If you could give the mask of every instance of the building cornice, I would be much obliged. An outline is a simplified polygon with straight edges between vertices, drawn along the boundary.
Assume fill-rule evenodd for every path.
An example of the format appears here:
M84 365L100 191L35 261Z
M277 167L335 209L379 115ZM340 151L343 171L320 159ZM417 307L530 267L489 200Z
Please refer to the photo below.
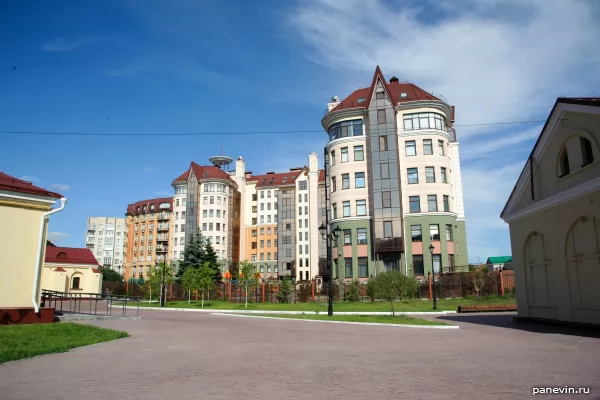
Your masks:
M440 100L439 101L429 100L416 100L418 101L413 101L398 103L396 107L396 111L404 111L412 109L424 108L428 107L437 109L444 112L448 121L450 121L452 114L452 110L450 106L446 103Z
M329 224L336 224L346 222L355 221L368 220L372 219L371 216L356 216L354 217L343 217L335 219L329 220Z
M347 143L362 142L366 142L367 137L364 135L360 135L362 136L349 136L336 139L327 143L326 147L327 151L329 151L331 147L332 147Z
M322 118L321 123L326 133L330 126L338 121L336 120L352 117L362 117L367 114L367 110L363 107L356 108L344 109L342 110L329 112Z
M52 208L50 204L39 204L31 202L26 201L8 200L0 198L0 206L12 207L25 209L37 211L48 211Z
M457 218L457 213L451 212L441 212L437 211L439 212L430 212L410 213L404 213L403 216L404 218L411 217L419 217L438 216L447 216L455 218Z

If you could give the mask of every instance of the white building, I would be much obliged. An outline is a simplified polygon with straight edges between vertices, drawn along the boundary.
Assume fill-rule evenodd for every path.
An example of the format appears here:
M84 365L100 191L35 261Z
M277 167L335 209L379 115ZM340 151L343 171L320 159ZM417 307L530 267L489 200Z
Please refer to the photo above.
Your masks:
M173 227L173 232L171 240L171 250L169 256L172 265L176 265L178 260L183 260L185 245L186 204L187 196L187 181L178 178L171 184L174 188L173 207L172 223Z
M116 270L124 264L124 249L126 237L126 225L125 218L111 217L89 217L87 223L86 244L86 248L91 250L100 265Z

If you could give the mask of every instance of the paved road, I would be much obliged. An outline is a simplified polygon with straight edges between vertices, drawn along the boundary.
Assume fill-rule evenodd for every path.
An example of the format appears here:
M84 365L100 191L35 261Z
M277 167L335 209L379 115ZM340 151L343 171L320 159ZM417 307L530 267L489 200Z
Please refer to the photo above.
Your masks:
M1 400L24 399L82 399L86 400L131 399L227 399L261 400L280 399L359 399L363 400L412 399L523 399L529 397L533 386L597 385L595 394L577 397L600 399L600 339L545 331L538 332L516 329L509 316L447 316L462 327L457 330L433 330L317 323L313 322L232 317L168 311L144 311L142 321L100 321L93 324L129 331L131 338L77 349L67 353L51 355L0 365L0 396Z

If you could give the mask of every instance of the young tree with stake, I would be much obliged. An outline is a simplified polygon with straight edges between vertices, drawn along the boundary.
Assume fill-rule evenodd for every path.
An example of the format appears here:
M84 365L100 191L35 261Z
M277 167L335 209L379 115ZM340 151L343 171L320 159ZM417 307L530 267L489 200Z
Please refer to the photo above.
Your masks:
M244 288L245 296L245 309L248 305L248 297L249 289L255 285L257 281L257 279L254 273L254 266L250 263L245 260L240 263L239 277L238 280L240 284Z
M205 262L195 273L195 285L197 289L201 292L201 307L203 308L205 293L210 291L214 284L214 276L213 271L208 262Z

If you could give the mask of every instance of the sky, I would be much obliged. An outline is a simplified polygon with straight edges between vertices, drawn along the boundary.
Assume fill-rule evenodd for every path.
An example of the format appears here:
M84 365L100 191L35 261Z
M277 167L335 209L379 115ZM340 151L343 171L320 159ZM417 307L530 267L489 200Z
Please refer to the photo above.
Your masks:
M377 64L385 76L411 82L429 92L443 95L456 109L456 128L461 155L470 262L511 253L508 228L499 215L557 96L599 96L600 87L600 4L592 0L316 0L206 1L104 0L48 2L5 0L0 3L0 101L0 170L66 196L69 200L65 210L51 217L50 236L58 245L83 247L88 216L124 216L127 204L145 199L172 195L171 181L189 168L191 160L207 166L210 155L243 156L247 169L257 174L307 165L310 151L321 155L327 139L320 122L331 96L343 97L370 83ZM96 133L100 136L39 135L5 132L45 132ZM168 133L172 136L118 136L122 134ZM191 132L214 133L218 135L175 136ZM513 125L505 122L540 121Z

